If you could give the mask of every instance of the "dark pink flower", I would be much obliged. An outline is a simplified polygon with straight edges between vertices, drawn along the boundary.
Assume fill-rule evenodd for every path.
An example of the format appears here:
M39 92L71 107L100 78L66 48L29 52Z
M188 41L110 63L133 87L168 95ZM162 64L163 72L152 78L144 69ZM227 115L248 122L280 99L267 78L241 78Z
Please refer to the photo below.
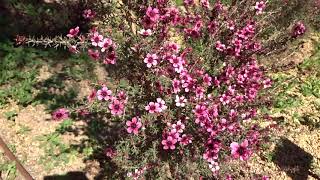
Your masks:
M168 136L167 139L161 141L163 142L161 142L163 146L163 149L168 150L166 149L171 149L171 150L175 149L175 145L177 142L177 140L172 138L171 136Z
M89 49L88 52L89 55L92 59L97 60L99 59L100 55L99 51L97 50L95 50Z
M177 123L172 125L172 127L176 132L181 133L182 133L185 128L185 125L179 120Z
M146 14L150 19L151 21L156 22L159 18L160 17L159 14L159 10L156 8L148 7L146 13Z
M179 140L182 145L188 145L188 144L192 143L192 136L190 135L183 134Z
M177 93L181 91L180 86L180 81L176 79L174 79L172 80L173 92L176 93Z
M158 57L156 54L152 54L148 53L145 59L144 60L144 61L147 65L148 68L151 68L151 66L156 66L157 65L157 61Z
M82 14L85 19L90 19L94 18L96 14L93 10L89 9L87 9L83 11L83 14Z
M104 153L107 157L112 158L115 156L116 156L117 153L116 152L113 148L109 147L107 147L104 151Z
M145 110L146 110L150 113L152 114L158 112L159 112L160 108L159 104L158 103L150 102L149 103L145 108Z
M292 36L295 38L302 35L306 32L306 28L305 25L301 22L297 22L294 26L292 30Z
M97 96L98 100L103 100L107 101L111 99L111 97L112 91L108 89L108 88L104 86L105 87L101 87L103 88L97 91Z
M212 82L211 84L212 80L212 76L211 78L208 74L205 74L203 77L203 82L206 84L204 85L211 86Z
M256 2L255 8L257 12L257 14L262 14L262 13L266 6L266 2L264 1L258 1L260 2Z
M118 100L123 101L121 102L127 103L128 99L127 95L125 91L120 91L117 95Z
M185 6L189 6L194 4L194 0L184 0L184 2Z
M75 54L79 53L79 50L78 50L76 45L71 45L73 46L69 46L69 50L71 53L75 53Z
M89 109L79 109L77 112L80 116L85 117L91 113L87 110Z
M118 115L118 116L123 114L124 110L124 104L118 100L116 99L115 98L111 104L109 104L109 108L111 112L112 115Z
M79 27L77 26L76 28L70 29L68 35L67 33L67 37L72 38L78 35L79 31Z
M126 123L127 127L127 132L129 133L138 134L138 131L142 126L140 119L136 117L133 117L131 121L127 121Z
M94 32L91 38L91 41L93 46L97 46L102 43L103 38L104 37L97 32Z
M110 54L109 52L103 61L104 64L115 64L116 62L117 57L115 53L116 52L111 52Z
M105 52L112 44L112 40L108 38L107 38L103 39L103 40L98 42L98 46L101 47L101 52Z
M248 159L251 153L251 152L248 148L248 140L245 139L241 144L237 143L238 142L233 142L230 144L231 152L232 157L236 159L240 158L240 160L244 161Z
M203 87L197 87L195 91L196 95L196 97L200 99L204 97L204 93L205 91Z
M60 120L67 119L69 117L69 113L67 109L63 108L61 108L59 109L54 112L53 112L52 116L53 120L59 121Z
M87 97L88 101L91 102L96 98L96 95L97 93L95 89L93 89L89 95Z
M210 8L210 5L208 0L200 0L201 5L205 8L208 9Z
M220 42L222 41L217 41L215 46L218 51L223 52L226 48L226 46L225 45Z

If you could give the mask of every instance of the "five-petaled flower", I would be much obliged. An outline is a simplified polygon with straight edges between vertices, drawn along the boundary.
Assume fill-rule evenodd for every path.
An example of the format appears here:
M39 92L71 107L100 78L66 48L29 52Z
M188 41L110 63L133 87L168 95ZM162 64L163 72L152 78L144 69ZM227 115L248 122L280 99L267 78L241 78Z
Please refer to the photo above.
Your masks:
M152 114L153 113L159 112L160 106L158 103L150 102L149 103L145 108L145 110L146 110L150 113Z
M95 46L99 46L97 45L101 44L102 40L103 40L103 36L98 33L99 32L94 32L91 38L92 45Z
M177 94L176 97L175 102L177 107L185 107L186 102L187 104L187 99L183 96L179 97Z
M146 14L150 19L151 21L156 22L159 18L160 17L159 14L159 10L156 8L148 7L146 13Z
M240 160L244 161L248 159L251 153L251 152L248 147L249 145L248 140L245 139L241 144L237 143L238 142L233 142L230 144L231 152L232 157L236 159L240 158Z
M66 119L69 117L69 113L67 109L63 108L61 108L59 109L54 112L53 112L52 116L53 120L57 120L55 121Z
M146 29L140 29L142 30L138 31L139 34L143 36L148 36L152 35L152 30L150 29L144 30Z
M144 61L147 65L148 68L151 68L151 66L156 66L157 65L157 61L158 57L156 54L152 54L148 53L145 59L144 60Z
M162 141L163 149L168 150L166 149L171 149L171 150L175 149L175 145L177 142L178 141L171 136L168 136L167 139L163 140Z
M103 39L103 41L98 42L98 46L101 47L101 52L105 52L112 44L112 40L108 38L104 38L106 39Z
M136 117L133 117L131 121L127 121L126 123L127 127L127 132L129 133L138 134L138 130L142 127L142 124L140 118Z
M68 35L67 33L67 37L72 38L77 36L79 32L79 27L78 26L75 28L70 29Z
M257 10L257 14L262 14L262 13L266 6L266 2L262 1L258 1L260 2L256 2L255 9Z
M116 99L114 99L110 105L109 103L109 108L111 112L112 115L118 115L118 116L123 114L124 110L124 104L118 100Z
M108 89L108 88L104 86L104 87L101 88L101 89L97 91L97 96L98 100L103 100L107 101L111 99L111 97L112 91Z

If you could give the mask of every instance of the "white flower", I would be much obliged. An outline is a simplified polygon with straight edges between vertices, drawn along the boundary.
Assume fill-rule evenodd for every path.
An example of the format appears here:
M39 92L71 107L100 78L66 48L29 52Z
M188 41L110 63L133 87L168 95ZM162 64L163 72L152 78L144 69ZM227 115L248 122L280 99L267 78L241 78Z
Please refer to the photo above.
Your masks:
M166 107L165 102L163 99L159 98L157 98L157 102L159 105L159 109L160 107L159 112L161 112L167 109L167 105Z
M144 36L148 36L152 35L152 33L151 29L146 29L148 30L142 29L139 31L138 32L139 34Z
M176 100L175 98L176 106L179 107L185 107L185 102L186 104L187 100L184 96L178 97L180 96L176 95Z

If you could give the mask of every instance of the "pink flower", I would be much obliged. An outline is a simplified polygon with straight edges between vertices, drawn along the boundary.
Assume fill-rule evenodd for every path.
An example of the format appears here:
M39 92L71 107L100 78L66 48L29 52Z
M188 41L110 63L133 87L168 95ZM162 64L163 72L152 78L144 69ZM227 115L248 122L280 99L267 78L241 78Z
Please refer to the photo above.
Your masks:
M272 86L272 82L271 79L267 78L269 79L264 80L263 82L263 86L264 88L268 88Z
M221 101L223 105L229 104L230 102L230 96L229 96L225 94L223 94L220 98L220 103Z
M180 86L180 81L176 79L173 79L172 84L174 93L177 93L181 91Z
M87 98L89 102L92 102L96 97L96 95L97 93L95 89L93 89L90 94L89 94Z
M143 36L148 36L152 35L152 30L150 29L144 30L146 29L141 29L138 33Z
M295 38L302 35L306 32L306 28L304 24L301 22L299 22L295 24L292 30L292 36Z
M203 76L203 81L207 86L211 86L212 82L211 84L212 80L212 76L211 78L208 74L205 74L204 78Z
M76 54L80 52L77 50L77 46L75 45L73 45L69 47L69 50L71 53L75 53Z
M104 86L105 87L101 87L103 88L97 91L97 96L98 100L103 100L107 101L111 99L111 97L112 91L108 89L108 88Z
M269 177L265 175L263 177L262 175L262 180L270 180L270 177Z
M205 92L204 88L200 87L197 87L195 91L196 93L196 97L201 99L202 98L204 97L204 92Z
M245 139L240 145L236 142L233 142L230 144L231 152L232 157L236 159L239 158L240 158L240 160L244 161L248 159L251 153L249 149L248 148L248 140Z
M168 150L166 149L171 149L171 150L175 149L175 145L177 142L177 140L172 138L171 136L168 136L166 140L162 140L162 142L161 142L163 146L163 149Z
M87 109L83 109L85 108L81 109L78 109L77 112L79 116L85 117L90 114L89 110Z
M122 91L120 91L117 95L118 100L124 102L122 103L127 103L128 99L126 92Z
M235 29L235 25L234 21L228 21L227 26L229 30L233 31Z
M179 44L172 42L168 42L170 43L166 44L166 49L167 49L176 53L178 53L180 48Z
M179 107L185 107L185 103L187 103L187 99L183 96L179 97L180 96L176 95L176 100L175 98L176 106Z
M115 53L116 52L112 52L108 54L103 61L104 64L115 64L116 62L117 57Z
M183 59L181 57L177 57L173 55L171 58L169 58L170 63L172 64L174 68L178 68L178 67L182 66L183 62Z
M152 114L158 112L159 112L159 108L160 110L159 105L158 103L150 102L149 103L145 108L145 110L146 110L150 113Z
M179 120L177 123L172 125L172 127L175 131L179 133L183 133L184 128L185 130L185 125Z
M147 65L148 68L151 68L151 66L156 66L157 64L157 60L158 58L156 54L150 54L148 53L145 59L144 60L144 61Z
M108 49L112 44L112 40L108 38L104 38L106 39L103 39L103 41L98 42L98 46L102 48L101 51L101 52L105 52L107 48Z
M190 135L183 134L181 138L179 140L182 145L187 145L191 143L192 143L192 136Z
M93 46L97 46L101 43L102 43L103 38L104 37L97 32L94 32L91 38L91 41Z
M156 8L148 7L146 13L146 14L150 19L151 21L156 22L159 18L160 17L159 14L159 10Z
M111 114L114 115L119 115L123 114L124 108L124 104L118 100L116 99L110 104L109 105L109 109L111 110Z
M83 11L83 14L82 14L85 19L91 19L95 17L96 13L90 9L87 9Z
M257 14L262 14L262 13L266 6L266 3L263 1L258 1L260 2L256 2L255 9L257 10Z
M115 156L117 155L115 154L117 154L115 150L110 147L109 147L105 149L104 152L104 153L107 157L112 158Z
M200 1L202 6L207 9L211 8L210 7L209 1L207 0L202 0Z
M226 48L226 46L219 41L217 41L215 46L218 51L223 52Z
M54 112L53 112L52 116L53 120L59 121L60 120L67 119L69 117L69 113L67 109L63 108L61 108L59 109Z
M157 98L157 102L159 105L159 112L161 112L167 109L167 105L166 107L165 102L163 99L159 98Z
M70 29L68 35L67 33L67 37L72 38L78 35L79 31L79 27L77 26L76 28Z
M129 133L138 134L138 131L142 126L140 119L136 117L133 117L131 121L127 121L126 123L127 127L127 132Z
M98 50L96 50L88 49L88 53L91 58L95 60L98 60L100 56L100 54Z
M195 114L197 117L205 115L207 115L207 107L205 105L199 104L197 106L196 104L195 111L194 109Z
M193 5L194 4L194 0L184 0L184 4L187 6Z

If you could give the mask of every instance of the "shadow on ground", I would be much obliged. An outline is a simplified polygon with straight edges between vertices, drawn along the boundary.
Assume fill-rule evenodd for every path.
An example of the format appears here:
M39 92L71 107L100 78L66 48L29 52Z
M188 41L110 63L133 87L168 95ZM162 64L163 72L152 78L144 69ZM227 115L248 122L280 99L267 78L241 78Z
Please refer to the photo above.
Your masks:
M71 172L66 173L68 174L62 175L56 175L46 176L42 179L47 180L88 180L87 175L86 177L85 173L78 171L73 171Z
M282 138L277 146L274 151L275 154L274 163L278 165L282 171L286 172L286 174L294 180L307 180L309 175L315 178L316 179L320 179L318 176L310 172L311 164L313 159L312 155L306 152L301 148L289 140L285 138Z

